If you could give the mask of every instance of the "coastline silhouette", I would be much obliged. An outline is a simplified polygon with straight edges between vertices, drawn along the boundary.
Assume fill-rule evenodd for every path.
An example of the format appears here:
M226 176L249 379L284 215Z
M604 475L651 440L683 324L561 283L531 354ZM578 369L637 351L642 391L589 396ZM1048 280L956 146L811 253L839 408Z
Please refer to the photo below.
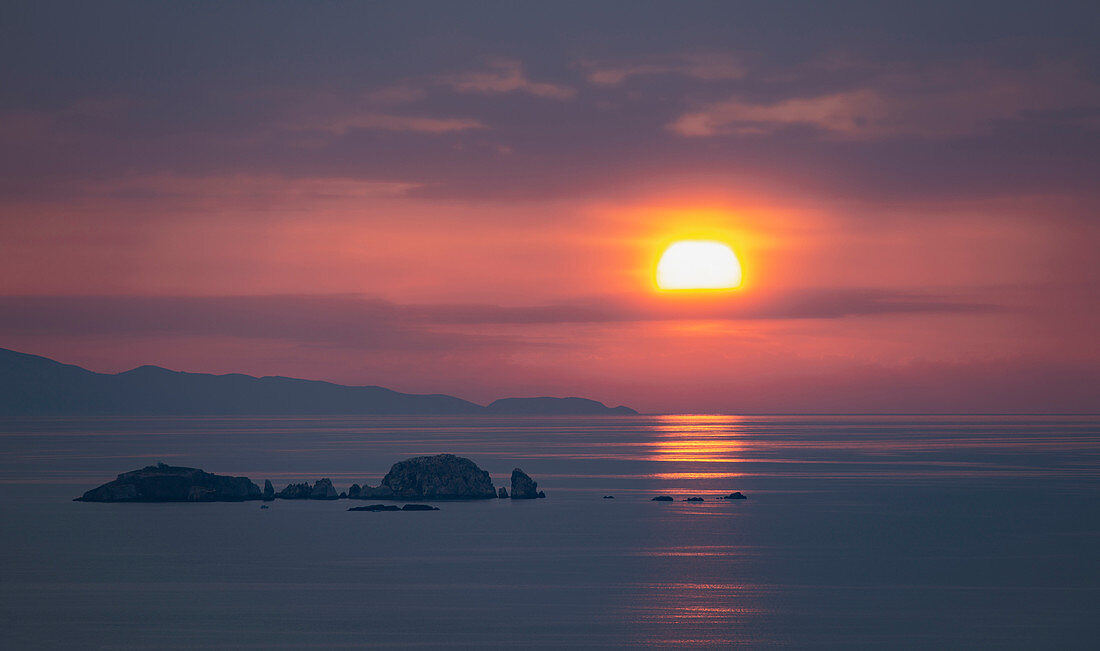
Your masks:
M484 406L449 395L402 393L378 386L348 386L328 382L276 376L258 377L241 374L220 375L180 372L149 365L116 374L99 373L43 357L0 348L0 416L134 416L166 415L181 416L232 415L636 415L635 410L622 406L612 408L592 399L572 397L505 398Z

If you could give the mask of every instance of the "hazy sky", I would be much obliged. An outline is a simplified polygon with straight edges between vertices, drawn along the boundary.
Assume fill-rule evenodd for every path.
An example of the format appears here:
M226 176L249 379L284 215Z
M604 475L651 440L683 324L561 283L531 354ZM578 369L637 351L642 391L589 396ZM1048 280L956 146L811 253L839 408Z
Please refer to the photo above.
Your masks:
M112 373L148 362L182 370L288 375L487 400L507 395L582 395L647 411L1099 411L1100 401L1100 6L1093 2L1023 3L661 2L51 3L4 2L0 14L0 345ZM742 260L746 284L737 292L683 296L655 291L652 271L663 246L679 238L722 239Z

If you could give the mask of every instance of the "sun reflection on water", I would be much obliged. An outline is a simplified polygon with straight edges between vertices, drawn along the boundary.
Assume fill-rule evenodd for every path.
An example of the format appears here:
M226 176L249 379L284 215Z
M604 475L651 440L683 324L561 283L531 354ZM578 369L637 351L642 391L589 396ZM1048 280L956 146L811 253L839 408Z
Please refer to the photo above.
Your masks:
M757 642L751 634L752 623L766 614L767 608L762 602L758 585L725 580L740 577L759 552L754 547L736 544L728 537L738 512L708 498L706 502L665 511L655 523L652 541L637 554L646 558L649 583L640 585L628 609L639 635L635 642L640 646L674 647L683 646L732 647ZM649 428L650 436L646 444L646 460L657 466L650 477L662 480L687 480L680 489L665 485L660 490L677 496L710 494L722 487L726 493L735 486L728 479L740 477L743 464L759 461L746 452L746 439L751 436L743 417L723 415L673 415L657 417ZM724 532L705 541L682 539L678 532L700 526L702 515L719 518L716 531Z
M738 439L744 417L721 415L670 415L657 417L657 422L653 428L657 436L651 443L650 460L660 462L705 463L736 463L745 461L743 443ZM700 478L709 477L711 473L699 473Z
M752 584L698 581L672 581L665 583L639 586L640 603L632 607L631 614L641 635L637 641L645 646L740 646L754 641L750 632L752 621L767 613L767 609L760 604L760 587Z

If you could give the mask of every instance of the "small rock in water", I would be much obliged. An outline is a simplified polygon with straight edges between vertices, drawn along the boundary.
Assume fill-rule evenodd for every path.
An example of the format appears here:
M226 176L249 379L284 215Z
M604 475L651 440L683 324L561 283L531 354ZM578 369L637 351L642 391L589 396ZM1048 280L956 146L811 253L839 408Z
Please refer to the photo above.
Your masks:
M275 493L274 488L270 480L265 480L262 496L263 501L274 501L275 497Z
M662 495L660 496L655 497L650 501L674 501L674 498L670 496L666 495Z
M545 496L537 490L537 483L523 471L519 468L515 468L512 472L511 479L511 499L533 499Z
M498 498L503 499L507 499L509 496L507 490L504 486L501 486L498 491Z
M269 509L269 506L265 505L261 505L260 509Z
M434 511L439 510L438 508L430 505L422 504L407 504L400 510L405 511Z
M353 507L346 509L349 511L366 511L370 512L383 511L397 511L401 510L397 505L374 504L373 505L357 507Z
M738 491L730 494L726 496L721 496L717 499L747 499L747 497Z
M682 501L693 502L703 502L705 498L699 497L689 497Z
M601 499L614 499L614 496L612 495L606 495Z

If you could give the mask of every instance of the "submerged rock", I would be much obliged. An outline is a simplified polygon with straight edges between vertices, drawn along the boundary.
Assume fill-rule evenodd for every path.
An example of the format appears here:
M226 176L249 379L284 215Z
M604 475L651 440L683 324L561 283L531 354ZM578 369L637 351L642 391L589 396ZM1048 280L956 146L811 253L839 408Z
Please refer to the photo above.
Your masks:
M615 499L613 495L606 495L601 499Z
M504 486L503 486L499 488L498 493L498 498L503 499L507 499L509 496L507 490Z
M674 501L674 498L670 496L666 495L662 495L660 496L655 497L650 501L670 501L668 502Z
M746 499L748 498L739 491L737 491L725 496L720 496L716 499Z
M361 492L369 497L381 497L403 499L488 499L497 497L497 492L492 483L489 473L481 469L469 459L449 454L415 457L394 464L377 489L366 487ZM385 491L391 492L386 496Z
M519 468L515 468L512 472L511 479L511 499L532 499L545 497L545 494L537 490L537 483L533 480L523 471Z
M261 509L267 509L271 508L267 505L265 504L260 506Z
M262 494L262 499L265 501L273 501L275 498L275 493L274 488L270 480L265 480L265 482Z
M407 504L402 507L395 505L373 504L368 506L354 507L348 508L347 511L376 512L416 511L438 511L438 508L430 505L422 504Z
M247 477L223 476L205 472L200 469L170 466L162 463L121 474L115 480L88 491L74 501L99 502L203 502L260 500L262 496L260 488Z

